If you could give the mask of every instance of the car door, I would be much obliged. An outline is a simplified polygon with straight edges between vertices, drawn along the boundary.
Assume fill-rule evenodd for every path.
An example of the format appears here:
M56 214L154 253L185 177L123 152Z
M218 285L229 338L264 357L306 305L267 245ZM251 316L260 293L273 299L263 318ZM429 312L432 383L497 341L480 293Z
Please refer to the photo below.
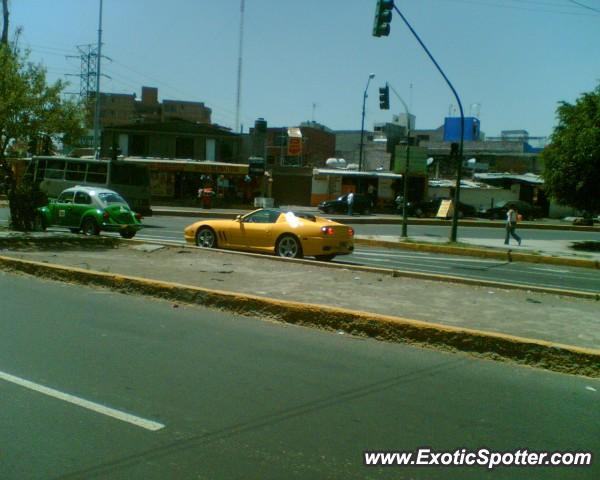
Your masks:
M272 249L275 241L273 228L281 212L270 210L260 210L243 218L240 224L240 231L245 248L249 250L263 251Z
M90 209L92 202L91 198L89 194L83 191L75 192L73 204L68 212L66 221L68 222L68 226L73 227L79 227L81 224L81 220L86 211Z
M53 206L52 221L53 224L63 226L69 226L68 221L69 215L70 217L72 206L73 208L74 191L65 191L60 194L56 202Z

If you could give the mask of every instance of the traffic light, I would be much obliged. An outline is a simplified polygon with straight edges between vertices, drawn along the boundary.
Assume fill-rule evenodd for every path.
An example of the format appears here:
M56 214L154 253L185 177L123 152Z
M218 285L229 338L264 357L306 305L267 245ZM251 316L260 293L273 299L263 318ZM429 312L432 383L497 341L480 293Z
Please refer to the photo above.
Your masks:
M390 25L392 18L392 10L394 6L394 0L377 0L373 30L372 34L377 37L388 36L390 32Z
M379 87L379 93L380 109L383 110L389 110L390 105L389 102L389 87L387 84L383 87Z

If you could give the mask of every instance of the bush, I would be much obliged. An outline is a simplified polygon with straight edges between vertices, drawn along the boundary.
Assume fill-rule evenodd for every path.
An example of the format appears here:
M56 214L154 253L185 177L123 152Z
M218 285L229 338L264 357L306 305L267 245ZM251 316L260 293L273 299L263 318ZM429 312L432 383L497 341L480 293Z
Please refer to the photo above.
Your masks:
M11 217L11 228L20 231L32 231L34 228L35 220L37 213L37 208L47 205L48 201L47 195L39 189L39 187L28 182L22 182L13 190L8 194Z

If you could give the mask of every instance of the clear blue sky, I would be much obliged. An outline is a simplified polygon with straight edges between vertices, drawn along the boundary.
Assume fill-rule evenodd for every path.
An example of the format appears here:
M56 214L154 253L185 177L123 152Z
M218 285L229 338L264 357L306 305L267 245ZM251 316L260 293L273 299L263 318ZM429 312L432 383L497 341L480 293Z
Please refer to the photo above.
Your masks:
M402 112L402 105L392 96L391 111L379 111L378 88L388 81L409 104L417 118L417 128L436 128L455 104L451 91L395 12L389 37L376 38L371 35L376 0L246 0L245 9L241 119L245 132L258 116L266 118L270 126L292 126L307 120L315 120L333 129L359 129L363 93L370 71L377 75L370 85L365 125L391 120L392 114ZM549 135L555 123L555 110L559 100L572 102L583 92L592 90L600 80L600 0L395 0L400 8L451 79L469 116L472 104L479 104L482 131L492 137L507 129L526 129L533 135ZM102 79L101 91L139 93L142 85L159 87L159 98L201 101L213 109L213 122L234 128L235 114L240 0L104 0L103 33L103 52L114 61L103 63L103 71L113 79ZM64 57L76 53L75 45L97 42L99 0L10 0L11 30L22 25L21 45L31 47L33 60L42 62L48 69L50 79L63 78L66 73L79 73L79 60ZM72 91L79 91L78 77L70 77Z

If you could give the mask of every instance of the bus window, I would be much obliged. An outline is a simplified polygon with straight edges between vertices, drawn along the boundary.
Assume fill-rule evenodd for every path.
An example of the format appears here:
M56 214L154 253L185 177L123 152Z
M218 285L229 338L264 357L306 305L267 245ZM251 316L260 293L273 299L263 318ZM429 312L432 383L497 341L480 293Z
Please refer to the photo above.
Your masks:
M75 181L84 181L86 172L86 164L77 162L67 162L65 174L65 179Z
M98 162L99 163L88 163L86 182L89 183L99 184L106 185L107 181L107 164Z
M111 169L111 173L110 184L123 185L144 186L149 184L149 178L147 168L133 165L122 165L113 163Z
M63 179L64 177L65 161L61 160L57 160L51 159L53 160L48 160L44 179L45 178L59 179Z

